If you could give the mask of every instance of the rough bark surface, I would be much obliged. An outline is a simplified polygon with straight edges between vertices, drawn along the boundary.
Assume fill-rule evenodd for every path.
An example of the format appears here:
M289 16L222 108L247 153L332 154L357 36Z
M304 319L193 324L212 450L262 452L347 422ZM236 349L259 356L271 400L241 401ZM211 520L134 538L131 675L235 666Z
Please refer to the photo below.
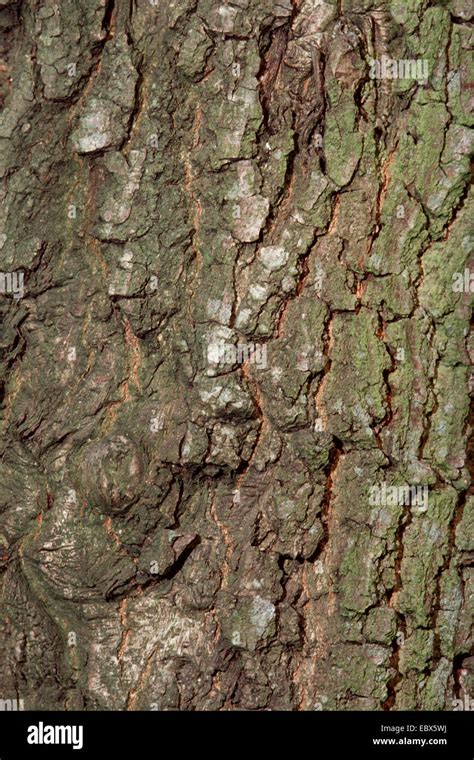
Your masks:
M26 709L345 710L452 709L453 699L474 698L474 663L470 633L473 591L473 494L470 475L470 284L455 289L456 277L469 269L473 204L470 188L472 15L465 0L291 0L0 0L3 62L1 271L24 274L24 297L0 294L2 423L0 477L1 627L0 698L23 698ZM426 60L427 80L372 78L370 59ZM427 488L427 504L370 497L378 486ZM216 360L216 347L237 345L235 359Z

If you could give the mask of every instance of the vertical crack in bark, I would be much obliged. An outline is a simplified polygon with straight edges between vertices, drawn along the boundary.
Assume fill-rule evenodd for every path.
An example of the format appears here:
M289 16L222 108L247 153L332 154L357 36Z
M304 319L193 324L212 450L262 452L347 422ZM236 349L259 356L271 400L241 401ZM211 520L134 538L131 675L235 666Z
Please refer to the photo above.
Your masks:
M385 342L386 327L386 323L382 315L379 312L378 316L379 324L376 333L377 337L381 342L389 355L391 360L390 366L382 371L383 382L385 387L385 398L386 412L384 417L378 425L371 425L377 445L387 459L390 467L394 464L393 459L389 453L385 451L382 441L381 434L383 430L389 426L393 419L393 415L392 400L393 396L390 384L389 377L396 369L396 363L394 353Z
M337 469L340 459L344 453L343 443L335 436L333 436L333 444L330 450L328 463L325 469L326 480L323 497L321 503L321 522L323 526L324 533L314 554L310 557L308 561L313 562L323 557L330 538L331 508L333 497L333 488Z
M144 689L148 678L153 667L156 655L160 645L154 647L146 658L140 674L135 686L131 689L129 691L127 696L125 709L129 711L137 709L137 702L141 693Z
M225 547L225 551L224 562L222 570L222 577L221 588L225 589L229 586L230 563L234 549L234 545L231 536L230 532L223 521L219 519L216 510L215 501L216 495L215 490L211 497L210 512L211 516L215 523L219 531L222 536Z
M395 577L394 587L388 592L387 604L389 608L394 609L396 613L397 633L392 645L392 651L389 664L390 668L394 670L394 674L387 682L387 697L382 704L383 711L391 711L396 705L396 701L398 688L402 680L402 675L399 668L401 647L402 647L407 633L407 623L405 615L396 608L397 596L403 588L401 570L404 553L404 537L407 530L412 522L412 515L409 505L401 513L395 538L395 563L394 567Z
M123 677L124 669L124 658L131 632L128 626L127 615L127 599L125 598L118 603L118 611L122 632L121 637L117 651L117 659L119 663L120 673Z

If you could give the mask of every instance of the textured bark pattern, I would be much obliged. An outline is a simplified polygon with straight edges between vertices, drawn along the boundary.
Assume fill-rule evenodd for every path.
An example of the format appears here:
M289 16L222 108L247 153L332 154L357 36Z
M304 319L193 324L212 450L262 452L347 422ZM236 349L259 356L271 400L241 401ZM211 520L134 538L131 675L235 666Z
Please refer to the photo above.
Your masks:
M343 709L452 709L452 699L474 697L470 631L473 590L473 499L469 472L470 288L452 285L469 266L470 171L471 21L465 0L349 0L337 2L314 0L0 0L3 55L3 181L1 271L24 273L24 297L2 296L2 457L0 473L2 619L0 697L24 699L25 709ZM428 80L374 78L370 60L427 61ZM428 488L427 508L406 499L373 501L375 485ZM242 355L215 363L213 350L236 343Z

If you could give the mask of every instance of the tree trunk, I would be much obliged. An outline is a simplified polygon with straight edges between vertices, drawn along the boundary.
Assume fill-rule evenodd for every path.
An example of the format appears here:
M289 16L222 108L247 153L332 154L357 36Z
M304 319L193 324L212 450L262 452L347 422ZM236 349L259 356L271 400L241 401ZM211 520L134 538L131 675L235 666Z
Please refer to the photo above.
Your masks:
M338 710L461 709L474 694L469 602L473 595L472 492L469 470L470 327L469 218L473 210L470 182L469 49L472 28L465 1L330 0L0 0L3 41L3 232L0 243L2 335L2 459L0 467L2 626L0 697L22 699L25 709Z

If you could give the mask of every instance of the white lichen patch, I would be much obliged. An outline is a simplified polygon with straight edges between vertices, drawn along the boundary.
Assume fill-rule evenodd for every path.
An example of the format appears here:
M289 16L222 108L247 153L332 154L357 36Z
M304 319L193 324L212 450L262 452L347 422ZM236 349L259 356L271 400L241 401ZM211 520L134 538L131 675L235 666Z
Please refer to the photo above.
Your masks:
M231 297L225 294L223 299L209 299L206 306L206 310L209 317L217 321L223 325L227 325L230 319L232 311Z
M276 271L281 268L287 263L290 253L281 246L268 246L262 248L259 255L262 263L265 268L270 271Z
M295 502L289 499L285 499L278 502L277 507L277 512L278 516L282 519L289 517L294 511L295 507Z
M237 163L238 189L238 197L249 197L255 195L255 168L253 162L250 160L244 160Z
M130 151L128 163L120 153L115 153L107 162L107 168L112 172L117 185L117 190L104 204L101 210L101 217L105 222L113 224L122 224L129 218L132 208L133 198L140 185L140 181L143 173L143 166L146 156L146 149Z
M266 301L268 297L268 288L264 286L258 284L250 285L249 291L252 298L257 301L262 302Z
M271 371L271 375L272 379L276 382L280 380L283 374L283 369L280 367L272 367Z
M272 602L257 595L252 602L250 618L251 622L255 629L256 633L259 638L264 635L268 627L275 617L276 611L275 605Z
M248 325L249 320L252 315L252 311L249 309L242 309L238 314L236 318L236 327L239 329L244 327Z
M235 220L234 229L234 233L241 242L252 242L257 241L268 214L269 208L269 200L259 195L249 197L240 199L239 206L240 218Z
M102 149L111 145L114 137L113 124L113 109L104 101L94 98L89 101L87 108L82 115L80 119L77 127L71 135L71 140L75 150L79 153L90 153Z
M238 9L227 5L220 5L217 9L217 13L214 11L211 15L212 23L216 25L218 31L222 33L232 34L234 31L234 24Z

